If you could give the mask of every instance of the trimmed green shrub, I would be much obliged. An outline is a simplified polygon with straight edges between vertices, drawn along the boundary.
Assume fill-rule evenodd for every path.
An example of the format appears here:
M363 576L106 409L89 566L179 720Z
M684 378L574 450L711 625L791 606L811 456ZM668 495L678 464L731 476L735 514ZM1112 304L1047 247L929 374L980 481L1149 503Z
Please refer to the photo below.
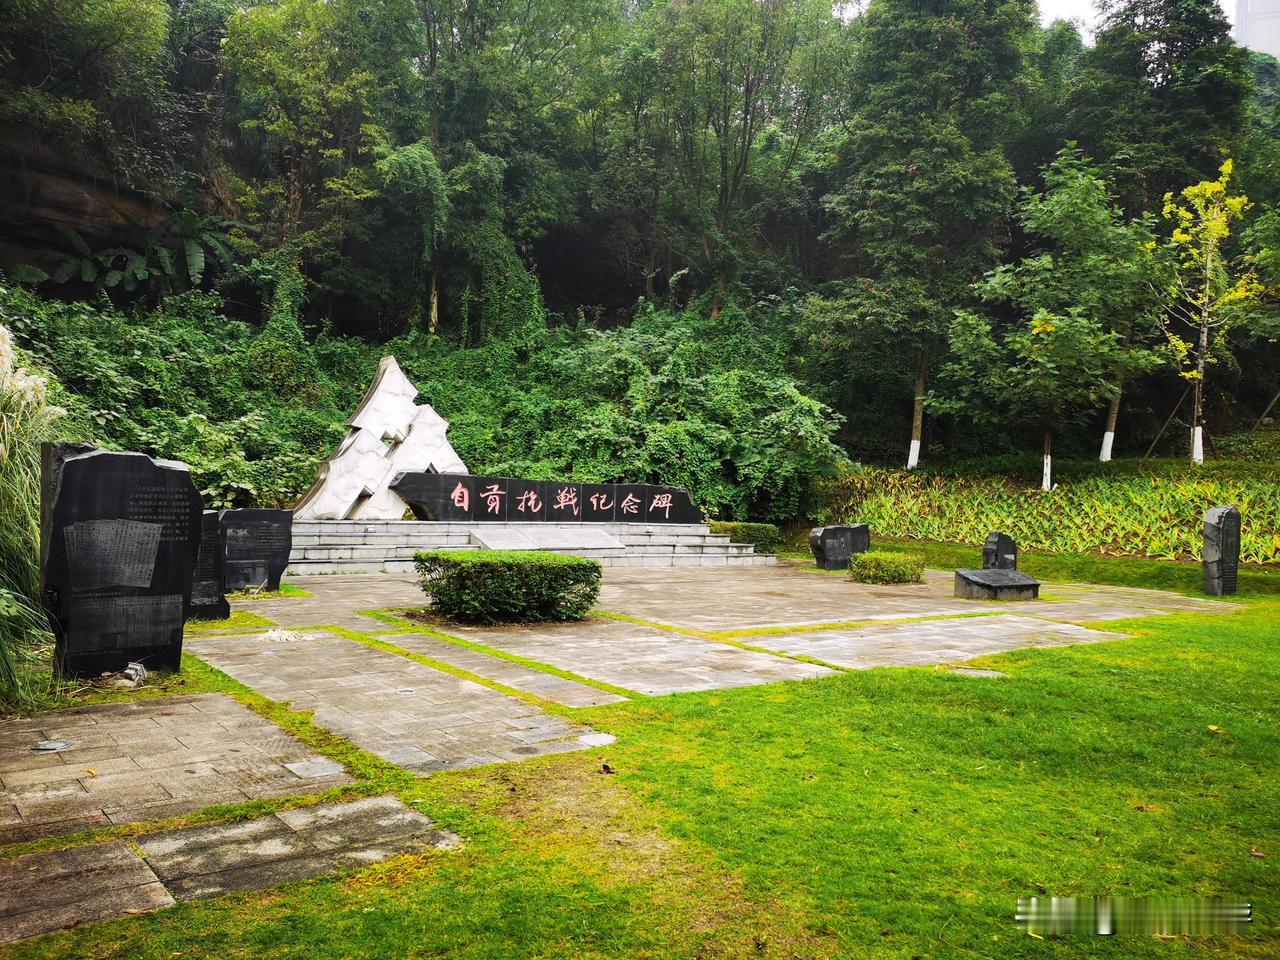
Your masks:
M415 554L415 565L434 609L450 619L479 624L576 620L583 619L598 598L602 569L598 561L537 551L423 551Z
M924 562L922 557L916 554L874 550L852 555L849 568L849 578L854 581L869 584L919 583L923 581Z
M773 524L729 521L710 521L709 526L713 534L728 535L731 542L753 544L759 553L776 554L783 541L781 530Z

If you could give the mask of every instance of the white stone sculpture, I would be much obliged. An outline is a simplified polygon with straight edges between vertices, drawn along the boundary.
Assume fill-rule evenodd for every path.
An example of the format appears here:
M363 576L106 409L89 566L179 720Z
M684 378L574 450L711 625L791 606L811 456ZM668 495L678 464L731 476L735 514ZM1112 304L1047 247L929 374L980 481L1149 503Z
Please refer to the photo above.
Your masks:
M405 376L394 357L383 357L373 382L349 422L350 432L329 461L318 469L316 481L295 508L294 520L395 520L403 518L408 505L388 487L400 472L431 470L444 473L468 473L467 468L447 440L448 423L428 405L415 405L417 390Z

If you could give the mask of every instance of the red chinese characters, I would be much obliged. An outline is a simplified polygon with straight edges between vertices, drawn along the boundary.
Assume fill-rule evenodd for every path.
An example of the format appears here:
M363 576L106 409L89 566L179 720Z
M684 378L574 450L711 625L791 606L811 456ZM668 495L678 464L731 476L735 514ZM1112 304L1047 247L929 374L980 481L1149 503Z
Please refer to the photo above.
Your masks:
M640 506L642 501L632 493L629 492L619 504L618 509L622 514L633 515L638 515Z
M523 514L538 514L542 509L543 503L535 490L531 489L523 492L516 499L516 510Z
M662 510L664 517L669 519L670 515L670 511L673 505L673 495L669 493L659 493L654 495L653 499L650 505L649 509L651 516L655 511Z
M551 505L553 510L563 511L567 509L575 517L579 515L580 510L577 487L567 486L557 490L555 500Z
M460 480L451 493L450 498L454 505L464 512L470 510L470 490Z
M500 515L502 510L502 499L505 495L506 491L500 488L499 484L496 482L479 492L484 501L486 512L492 515Z

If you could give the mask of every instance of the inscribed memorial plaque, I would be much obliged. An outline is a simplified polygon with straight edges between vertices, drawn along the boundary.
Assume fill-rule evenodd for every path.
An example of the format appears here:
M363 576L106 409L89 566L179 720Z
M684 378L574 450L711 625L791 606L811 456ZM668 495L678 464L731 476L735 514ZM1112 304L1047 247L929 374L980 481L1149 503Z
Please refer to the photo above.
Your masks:
M292 530L293 512L289 510L257 509L234 509L221 512L220 525L225 545L224 577L226 591L232 591L261 586L270 591L279 591L281 577L287 567L292 545Z
M122 670L131 661L141 661L148 669L180 667L183 622L191 601L192 582L200 541L201 500L185 464L153 459L139 453L121 453L52 445L44 451L42 487L42 596L55 641L55 667L62 677L89 676Z

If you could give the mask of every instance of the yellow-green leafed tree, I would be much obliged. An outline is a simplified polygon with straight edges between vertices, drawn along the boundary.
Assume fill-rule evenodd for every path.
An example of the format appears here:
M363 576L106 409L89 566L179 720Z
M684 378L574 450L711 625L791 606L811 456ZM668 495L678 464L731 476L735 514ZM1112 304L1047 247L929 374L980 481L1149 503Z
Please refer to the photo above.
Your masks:
M1246 196L1230 194L1233 163L1229 158L1221 165L1219 178L1185 187L1177 197L1170 193L1164 197L1163 216L1174 224L1169 244L1178 262L1167 287L1169 321L1164 327L1184 377L1192 383L1193 395L1190 454L1192 465L1203 463L1203 398L1207 365L1212 361L1211 350L1223 343L1229 328L1247 316L1247 308L1263 291L1250 260L1232 258L1228 246L1233 224L1241 219L1251 204ZM1192 330L1192 340L1179 333L1180 327Z

